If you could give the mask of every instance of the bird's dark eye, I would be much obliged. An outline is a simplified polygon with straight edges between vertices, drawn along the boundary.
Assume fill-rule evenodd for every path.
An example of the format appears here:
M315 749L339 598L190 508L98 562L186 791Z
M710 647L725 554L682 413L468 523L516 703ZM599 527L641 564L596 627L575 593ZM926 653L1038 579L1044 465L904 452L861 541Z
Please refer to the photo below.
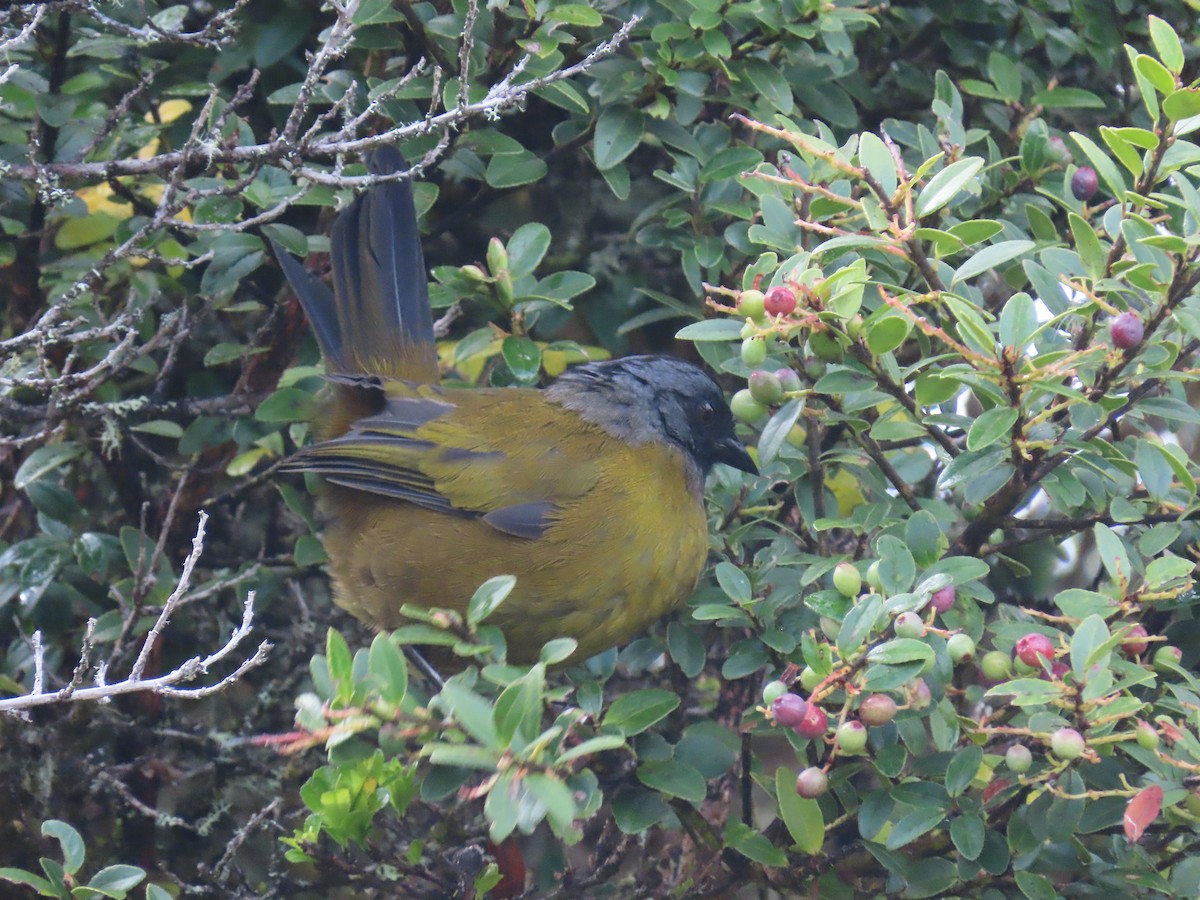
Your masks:
M706 400L700 402L696 409L696 418L701 423L706 423L712 420L715 414L715 409L711 402Z

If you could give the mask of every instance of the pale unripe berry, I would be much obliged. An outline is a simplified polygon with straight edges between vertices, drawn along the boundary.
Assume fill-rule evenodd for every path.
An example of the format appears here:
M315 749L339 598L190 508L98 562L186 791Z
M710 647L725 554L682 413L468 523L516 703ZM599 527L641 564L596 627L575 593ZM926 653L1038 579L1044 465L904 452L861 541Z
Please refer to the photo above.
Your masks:
M1025 772L1030 768L1032 761L1032 755L1030 750L1022 744L1013 744L1008 750L1005 757L1008 768L1014 772L1019 774Z
M840 751L849 755L857 754L865 750L867 742L867 730L861 721L846 721L839 726L836 732L836 742Z
M796 782L796 793L803 798L815 799L823 795L828 789L828 777L822 769L815 767L809 767L798 774Z
M838 564L834 570L832 579L835 589L845 597L856 597L861 589L862 579L857 569L852 563L843 562Z
M873 727L885 725L893 719L897 710L897 704L891 697L885 694L872 694L863 700L859 709L859 716L864 723Z
M897 616L893 627L898 638L919 638L925 634L925 624L915 612L905 612Z
M1051 734L1051 751L1060 759L1069 761L1079 758L1084 752L1086 745L1083 737L1078 731L1072 728L1062 728Z
M947 652L953 664L958 665L968 661L974 656L975 646L973 639L965 633L958 633L951 636L947 642Z

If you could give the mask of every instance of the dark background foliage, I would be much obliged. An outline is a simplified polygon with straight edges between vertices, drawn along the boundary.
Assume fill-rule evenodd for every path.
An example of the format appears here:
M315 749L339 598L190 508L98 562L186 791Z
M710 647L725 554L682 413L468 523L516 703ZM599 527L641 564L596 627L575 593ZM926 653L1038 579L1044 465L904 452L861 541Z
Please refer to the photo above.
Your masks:
M414 896L466 892L483 864L483 834L500 814L444 793L376 823L368 841L319 840L302 864L284 859L285 844L309 814L298 791L323 760L320 749L283 756L248 739L293 730L297 696L325 688L337 654L325 635L331 625L359 648L373 636L330 604L311 500L300 483L272 471L305 437L304 410L320 382L316 346L266 247L272 237L323 275L333 210L350 196L373 135L390 133L425 170L417 188L437 311L450 310L445 357L465 381L542 384L579 352L666 352L705 357L735 389L745 377L731 332L690 345L673 340L680 327L706 318L705 284L736 290L766 250L812 249L819 238L770 219L769 202L743 173L796 167L835 196L861 196L862 185L752 121L842 142L861 132L887 132L913 170L941 150L987 158L987 174L928 228L1001 219L1011 241L1037 229L1030 203L1070 246L1065 183L1076 164L1049 157L1047 139L1106 126L1152 128L1128 45L1152 54L1149 14L1173 24L1188 52L1179 83L1194 77L1195 10L1186 2L922 2L876 5L789 0L491 3L479 10L468 54L461 53L466 3L366 0L353 14L344 55L319 55L339 40L333 12L316 1L118 4L69 0L15 5L2 14L9 70L0 93L0 691L18 696L34 685L33 632L43 634L47 688L70 682L87 618L97 618L93 659L123 678L178 576L201 510L210 516L203 555L184 600L151 657L150 675L220 646L240 620L246 590L257 592L254 639L273 643L268 660L222 692L195 702L140 693L105 704L55 704L0 723L0 863L34 869L48 850L39 823L60 818L82 832L91 870L110 861L137 865L170 890L227 896L393 890L399 877ZM764 618L721 615L683 614L625 650L604 702L644 688L668 689L686 701L645 733L625 732L642 760L681 759L678 746L717 761L695 803L677 782L634 776L628 757L589 761L616 813L589 818L584 845L630 897L756 882L786 890L936 890L962 879L963 891L986 891L988 878L904 869L891 848L866 854L850 821L860 807L848 772L826 816L826 854L782 857L782 822L737 831L743 794L797 757L782 740L742 741L764 678L810 661L797 645L773 642ZM810 543L780 542L778 525L818 519L857 493L878 501L889 485L853 474L830 489L802 452L786 455L770 486L719 479L713 494L714 560L746 571L706 576L694 611L781 591L810 599L772 624L797 633L842 610L813 596L837 558L871 561L889 524L810 531ZM1052 609L1056 592L1104 580L1088 539L1056 570L1054 541L1032 540L1010 521L1020 505L938 493L936 471L913 480L962 556L982 556L993 570L966 590L973 611L952 624L981 641L995 599ZM578 63L637 15L626 41L572 78L509 91L497 116L479 102L529 53L518 82ZM1007 257L968 278L971 303L995 313L1029 283ZM1200 641L1187 600L1136 611L1196 663ZM585 859L542 829L526 846L540 891L554 892L554 870ZM1030 896L1085 870L1066 835L1019 887ZM873 283L921 293L918 269L866 248ZM1164 839L1148 856L1105 855L1105 866L1141 877L1191 847ZM865 430L849 415L818 449L829 472L850 459L844 435ZM821 197L778 189L779 206L821 222ZM1195 369L1195 311L1173 343L1181 373ZM1182 414L1159 428L1180 440L1194 475L1195 421ZM1150 528L1159 514L1191 519L1191 498L1120 518ZM894 356L905 366L934 352L916 329ZM604 684L618 662L611 654L571 684ZM1076 336L1102 331L1096 307L1070 324ZM1016 626L1002 613L991 644L1009 650ZM1077 533L1116 519L1099 499L1095 518L1079 514ZM777 361L801 366L813 355L802 339ZM911 857L946 855L945 839L908 847ZM450 119L425 121L435 83ZM1190 524L1157 549L1195 547ZM1195 268L1191 245L1178 251L1181 279ZM1127 186L1166 190L1157 173ZM1097 230L1106 206L1080 210ZM1191 309L1190 287L1173 302Z

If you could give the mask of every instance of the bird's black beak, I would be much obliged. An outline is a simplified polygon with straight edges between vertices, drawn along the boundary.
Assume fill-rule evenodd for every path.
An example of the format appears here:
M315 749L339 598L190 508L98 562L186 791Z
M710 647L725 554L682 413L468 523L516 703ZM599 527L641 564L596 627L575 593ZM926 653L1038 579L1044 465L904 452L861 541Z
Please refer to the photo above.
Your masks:
M760 473L757 466L745 447L737 438L732 435L716 445L715 461L724 464L756 476Z

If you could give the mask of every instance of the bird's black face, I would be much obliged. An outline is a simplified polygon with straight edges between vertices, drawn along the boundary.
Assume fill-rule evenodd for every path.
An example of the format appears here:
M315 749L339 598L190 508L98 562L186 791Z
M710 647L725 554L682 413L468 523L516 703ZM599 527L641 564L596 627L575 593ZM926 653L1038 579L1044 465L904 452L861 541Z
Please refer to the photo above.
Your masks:
M707 473L714 463L720 462L757 476L757 468L742 442L735 436L733 416L721 390L706 374L696 369L704 381L696 385L698 392L693 396L681 393L672 398L687 418L690 433L686 448L703 473Z
M652 441L678 446L691 460L702 475L707 474L714 463L720 462L756 475L756 465L735 433L733 416L721 389L705 371L690 363L666 357L635 356L572 368L549 389L551 396L595 423L633 443Z

